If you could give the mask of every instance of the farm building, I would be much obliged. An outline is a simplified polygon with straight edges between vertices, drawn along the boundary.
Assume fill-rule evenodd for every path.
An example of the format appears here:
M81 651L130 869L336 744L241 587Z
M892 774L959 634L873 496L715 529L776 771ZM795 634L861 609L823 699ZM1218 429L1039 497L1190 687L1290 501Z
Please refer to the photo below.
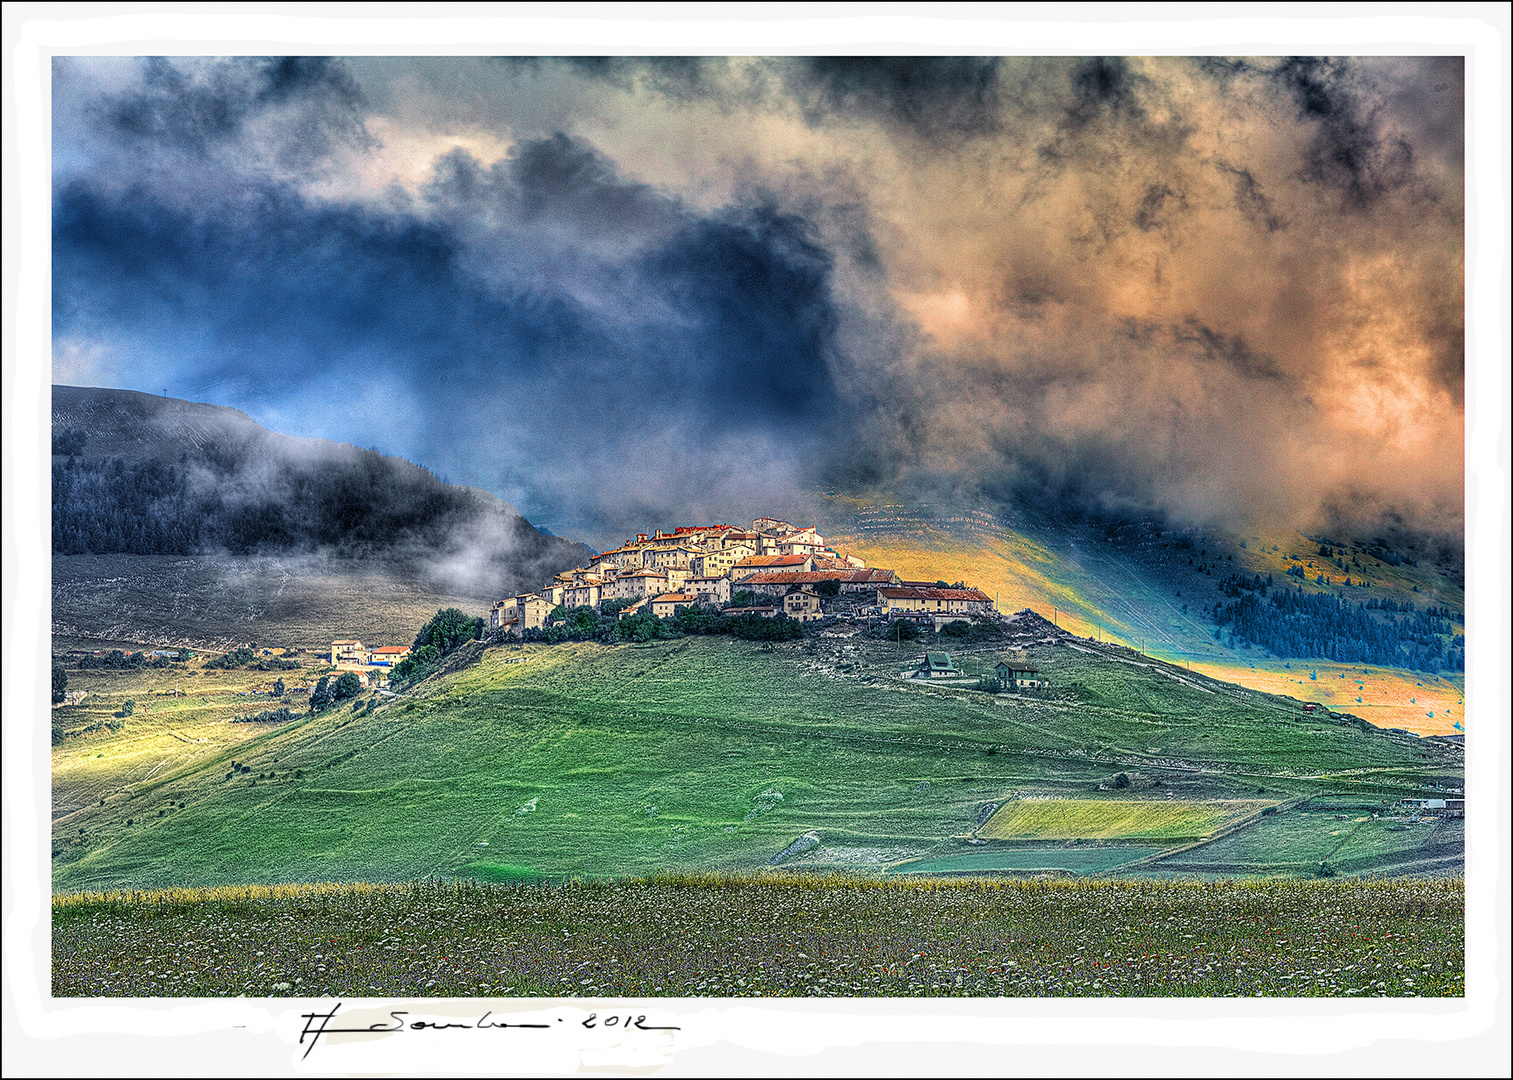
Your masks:
M768 618L775 618L780 611L779 607L772 605L755 605L744 607L734 607L724 609L723 614L732 617L738 617L752 615Z
M1451 817L1464 817L1465 801L1463 797L1446 797L1442 798L1408 798L1401 801L1404 808L1421 813L1438 814Z
M357 640L337 640L332 642L331 653L331 662L334 666L343 667L356 667L365 666L367 662L367 654L361 642Z
M927 652L917 668L909 677L919 678L959 677L964 674L952 661L948 652Z
M391 667L403 660L410 654L411 646L381 646L369 650L368 661L371 666Z
M1032 665L1021 662L999 662L995 668L995 674L1000 688L1012 690L1043 687L1049 684L1039 677L1038 669Z
M993 611L993 600L977 589L899 586L878 588L876 604L886 612L909 614L944 614L991 615Z

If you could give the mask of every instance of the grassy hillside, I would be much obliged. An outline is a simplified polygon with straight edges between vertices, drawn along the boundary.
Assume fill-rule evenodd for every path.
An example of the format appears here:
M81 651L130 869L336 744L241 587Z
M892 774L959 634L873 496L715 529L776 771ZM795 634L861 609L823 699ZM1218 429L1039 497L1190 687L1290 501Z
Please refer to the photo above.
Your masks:
M1268 575L1285 586L1358 604L1371 600L1464 611L1464 587L1453 559L1406 555L1379 543L1297 535L1239 536L1167 527L1156 521L1111 523L1020 511L1011 517L972 511L873 505L836 496L825 501L835 515L821 530L844 550L913 580L965 581L995 597L1004 613L1030 608L1080 636L1116 642L1264 692L1295 695L1360 715L1376 725L1432 735L1463 731L1463 672L1413 672L1380 664L1340 664L1316 658L1281 659L1219 630L1208 611L1231 600L1221 586L1230 575ZM1450 620L1454 632L1465 632L1461 616ZM1369 675L1355 694L1352 675ZM1320 679L1300 684L1316 668Z
M237 699L235 685L272 676L198 674L195 696L94 731L83 709L58 709L65 732L55 750L54 888L58 890L340 880L401 880L442 874L497 880L759 868L788 851L784 865L870 868L973 850L973 832L1002 804L1024 798L1211 803L1238 800L1284 803L1330 789L1391 801L1430 782L1458 783L1460 750L1302 715L1298 703L1218 682L1123 650L1031 634L1023 652L1050 676L1057 690L1043 699L913 684L897 678L917 655L853 636L771 646L719 638L689 638L638 646L479 647L408 696L342 708L282 725L227 725L226 712L266 708L266 699ZM148 696L130 681L166 675L122 672L100 685L95 724L126 694ZM984 650L965 659L985 667L1002 654Z

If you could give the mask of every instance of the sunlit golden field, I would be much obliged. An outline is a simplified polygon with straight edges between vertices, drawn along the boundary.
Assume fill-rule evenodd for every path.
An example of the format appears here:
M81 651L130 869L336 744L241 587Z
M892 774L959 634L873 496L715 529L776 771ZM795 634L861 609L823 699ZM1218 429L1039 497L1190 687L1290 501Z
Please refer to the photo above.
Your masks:
M1403 729L1423 736L1460 734L1465 724L1464 675L1430 675L1369 666L1300 661L1280 662L1247 664L1206 661L1193 663L1193 668L1220 680L1237 683L1263 692L1295 697L1303 701L1315 701L1333 710L1358 716L1379 727ZM1316 671L1317 679L1309 678Z
M1226 822L1240 819L1274 803L1252 800L1233 800L1217 802L1050 799L1013 801L1000 808L978 833L988 839L1182 839L1208 836Z
M1376 666L1278 659L1255 650L1237 651L1215 640L1210 623L1167 596L1149 576L1111 559L1101 559L1093 547L1053 552L1033 539L1007 529L975 530L960 535L922 526L908 535L845 535L837 544L872 565L894 569L903 579L961 581L996 597L1001 613L1029 608L1080 636L1121 643L1247 688L1317 702L1335 711L1352 713L1381 728L1398 728L1424 736L1461 734L1465 729L1464 675L1415 673ZM1372 581L1371 597L1462 608L1465 593L1442 579L1406 566L1392 567L1366 555L1341 567L1316 554L1318 545L1295 533L1285 536L1251 537L1224 569L1284 579L1289 566L1304 565L1308 580L1288 579L1310 592L1331 591L1360 602L1369 590L1342 588L1344 579ZM1320 572L1331 579L1328 587L1313 581ZM1199 585L1211 587L1211 578L1197 578Z

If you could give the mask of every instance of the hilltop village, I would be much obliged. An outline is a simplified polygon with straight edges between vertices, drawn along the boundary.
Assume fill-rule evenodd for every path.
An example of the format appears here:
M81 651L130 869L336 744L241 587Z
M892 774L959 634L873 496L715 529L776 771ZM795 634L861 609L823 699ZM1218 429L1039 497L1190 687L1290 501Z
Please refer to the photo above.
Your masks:
M749 530L727 525L680 526L669 532L644 533L590 559L588 566L561 573L540 589L497 600L489 615L489 631L519 636L528 630L543 628L558 609L587 608L625 618L647 610L657 618L669 618L685 607L702 606L732 616L787 617L801 622L872 615L934 623L996 618L993 599L977 589L931 582L902 581L893 570L868 567L861 559L835 551L813 527L797 528L785 521L764 517L753 520Z

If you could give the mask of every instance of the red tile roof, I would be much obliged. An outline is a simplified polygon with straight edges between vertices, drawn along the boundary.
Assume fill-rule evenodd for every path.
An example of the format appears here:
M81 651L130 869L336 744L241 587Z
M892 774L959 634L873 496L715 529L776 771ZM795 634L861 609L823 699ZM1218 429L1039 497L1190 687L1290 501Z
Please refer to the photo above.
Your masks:
M763 585L802 584L814 584L826 581L836 581L847 584L892 583L893 573L887 570L854 570L849 568L844 570L786 571L770 571L753 573L742 579L742 583Z
M930 587L883 587L878 590L880 596L889 599L919 599L967 601L992 603L992 599L980 590Z
M799 565L809 560L810 556L796 555L788 555L786 556L758 556L745 559L735 564L734 570L747 569L767 568Z

